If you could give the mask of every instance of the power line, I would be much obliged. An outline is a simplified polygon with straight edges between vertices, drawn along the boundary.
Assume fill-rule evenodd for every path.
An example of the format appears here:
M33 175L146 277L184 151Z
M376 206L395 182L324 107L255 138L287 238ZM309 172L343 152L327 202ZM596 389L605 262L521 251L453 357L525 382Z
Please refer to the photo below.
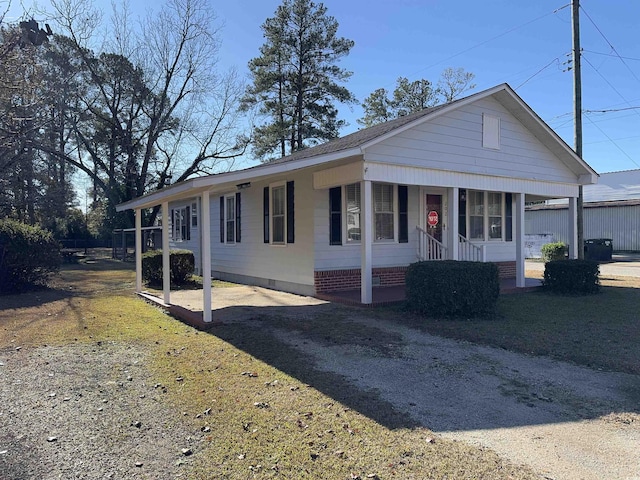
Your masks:
M412 76L436 66L444 63L450 60L493 41L540 20L548 16L553 15L572 4L568 3L552 11L535 18L520 25L511 28L495 36L481 42L468 48L430 65L423 68L413 73Z
M615 88L611 82L589 61L588 58L583 55L582 56L582 57L588 65L590 65L599 76L616 92L625 103L628 107L633 107L627 99L621 94L619 90ZM640 115L640 112L638 112L638 115Z
M619 150L624 155L633 163L639 168L640 168L640 164L637 162L624 150L609 136L594 122L587 116L586 115L587 120L594 126Z
M626 60L639 61L640 61L640 58L622 56L614 54L608 53L599 52L590 50L583 49L583 52L604 56L614 57Z
M513 90L517 90L523 86L527 83L532 79L541 73L555 62L558 66L560 62L559 57L557 57L553 59L547 64L535 73L529 77L523 82Z
M607 38L598 26L589 15L587 11L582 6L581 9L596 29L615 54L616 57L620 59L620 60L630 72L635 79L640 83L640 80L626 62L620 55L613 45Z

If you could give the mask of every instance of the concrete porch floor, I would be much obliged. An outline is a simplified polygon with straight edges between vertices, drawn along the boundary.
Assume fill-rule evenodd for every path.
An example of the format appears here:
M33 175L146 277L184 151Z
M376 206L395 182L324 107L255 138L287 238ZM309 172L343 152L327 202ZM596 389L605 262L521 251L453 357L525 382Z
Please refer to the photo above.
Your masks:
M171 292L171 304L164 303L161 292L142 292L137 294L142 298L159 307L193 327L203 330L228 322L230 318L239 320L256 315L256 307L267 307L271 310L281 308L288 309L322 305L331 302L349 305L360 306L360 290L342 291L315 297L304 296L253 286L240 285L233 287L214 288L212 292L212 323L203 322L203 290L177 290ZM377 287L373 289L373 303L369 307L383 306L401 303L405 298L405 286L397 287ZM506 279L501 281L501 294L506 294L530 291L541 286L541 280L533 278L526 278L526 288L515 288L515 279Z

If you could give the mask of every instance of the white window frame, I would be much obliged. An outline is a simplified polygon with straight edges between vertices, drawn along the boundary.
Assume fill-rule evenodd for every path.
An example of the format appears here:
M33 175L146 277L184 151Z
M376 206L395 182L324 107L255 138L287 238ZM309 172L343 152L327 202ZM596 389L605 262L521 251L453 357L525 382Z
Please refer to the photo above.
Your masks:
M224 236L225 244L230 245L236 245L236 211L237 207L236 202L236 198L235 194L231 194L224 196ZM228 217L230 213L228 208L229 204L229 200L233 200L233 208L231 214L231 218ZM229 223L232 223L231 232L229 227ZM231 241L229 237L230 232L232 236Z
M197 228L198 226L198 202L196 201L191 204L191 215L190 224L191 228Z
M280 246L287 246L287 194L286 181L275 183L270 185L269 192L270 196L269 201L269 215L270 229L269 233L271 245ZM282 228L282 241L274 241L275 223L276 216L274 213L275 209L274 190L281 189L283 193L283 212L277 216L282 218L283 227Z
M397 231L398 233L398 206L397 185L386 183L379 182L375 183L372 183L372 205L371 220L373 223L373 231L374 243L397 243L398 239ZM380 185L392 188L392 199L393 203L391 212L376 212L375 207L376 201L375 196L375 185ZM393 216L393 238L378 238L376 230L376 213L391 213Z
M183 237L182 232L183 225L185 229L190 228L190 219L186 219L186 212L187 206L186 206L177 207L173 209L172 228L172 236L174 242L180 242L189 241Z
M467 189L467 199L465 216L466 218L466 226L467 238L472 242L505 242L506 215L505 192L493 192ZM471 235L471 217L470 213L471 205L470 199L472 193L481 193L483 196L483 235L482 239L478 238L473 238ZM490 233L491 226L490 217L498 217L498 215L491 215L489 209L489 194L500 194L500 213L501 233L500 237L491 238Z
M358 216L358 224L357 228L362 232L362 216L361 193L361 184L358 182L342 186L343 196L342 194L343 202L342 208L343 216L342 226L343 228L343 244L361 244L361 233L358 239L350 239L348 231L349 229L349 216L347 192L347 187L354 185L357 187L357 196L356 194L359 210L357 214Z

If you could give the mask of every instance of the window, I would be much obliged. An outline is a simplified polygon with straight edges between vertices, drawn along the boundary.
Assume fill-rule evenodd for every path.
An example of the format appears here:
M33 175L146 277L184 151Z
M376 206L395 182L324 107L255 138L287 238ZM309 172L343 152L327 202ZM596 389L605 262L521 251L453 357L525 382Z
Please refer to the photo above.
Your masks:
M361 238L361 191L359 182L345 186L345 199L346 221L346 243L360 242Z
M502 197L502 193L488 192L488 203L489 227L488 231L489 235L489 239L502 239L502 211L503 213Z
M375 240L394 240L394 187L390 184L373 184L374 235Z
M271 242L274 244L284 244L286 236L286 206L285 185L280 185L271 188L271 202L272 206L271 213L271 233L272 231Z
M240 201L241 199L239 191L238 193L220 197L220 243L226 243L231 244L236 243L240 243L240 214L242 209Z
M467 191L466 198L467 222L467 231L471 240L488 241L497 240L512 241L512 217L511 194L505 194L497 192ZM464 208L461 201L460 209ZM464 235L462 231L459 234Z
M469 228L468 227L469 238L473 240L484 240L484 192L476 191L468 191L467 201Z
M197 203L198 202L195 202L191 204L191 227L195 228L196 227L198 226Z
M187 206L185 207L177 208L172 210L172 236L174 241L178 242L190 240L190 234L189 219L190 215L189 210L191 209Z
M226 239L226 243L235 243L235 219L236 215L235 200L235 196L226 196L225 199L225 206L226 204L225 213Z

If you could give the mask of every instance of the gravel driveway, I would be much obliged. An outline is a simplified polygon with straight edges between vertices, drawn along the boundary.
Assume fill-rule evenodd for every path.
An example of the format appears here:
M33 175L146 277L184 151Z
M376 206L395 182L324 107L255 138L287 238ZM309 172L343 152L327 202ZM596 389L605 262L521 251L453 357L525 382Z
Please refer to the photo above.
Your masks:
M490 448L514 462L531 466L545 478L570 480L605 479L640 479L640 378L633 375L597 371L545 358L527 356L493 348L440 338L388 322L362 315L353 319L354 328L373 329L398 335L402 340L387 349L392 355L381 354L379 349L356 348L352 346L320 344L299 334L276 329L280 340L303 349L315 359L316 367L342 375L362 389L374 389L384 399L426 427L447 437Z

